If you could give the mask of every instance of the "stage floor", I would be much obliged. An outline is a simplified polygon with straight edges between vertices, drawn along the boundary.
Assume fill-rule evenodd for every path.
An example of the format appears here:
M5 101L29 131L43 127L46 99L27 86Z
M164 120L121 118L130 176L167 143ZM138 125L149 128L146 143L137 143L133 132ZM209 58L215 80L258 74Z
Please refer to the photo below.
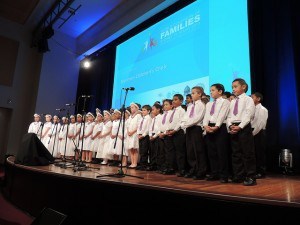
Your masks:
M14 164L14 157L12 156L6 160L10 164L22 168L42 173L56 174L60 176L66 176L74 178L91 180L108 183L137 187L142 187L148 189L192 195L216 199L234 201L281 206L300 207L300 176L288 176L277 174L268 175L265 179L259 179L256 186L244 186L241 184L231 184L233 183L222 184L217 181L194 180L189 178L178 177L175 175L163 175L156 172L141 171L123 168L123 171L128 175L142 177L143 179L127 176L121 178L106 176L99 178L96 176L109 174L109 175L117 173L120 168L93 164L85 164L88 166L88 170L82 171L73 171L74 168L70 162L66 163L71 167L64 169L52 164L48 166L26 166Z

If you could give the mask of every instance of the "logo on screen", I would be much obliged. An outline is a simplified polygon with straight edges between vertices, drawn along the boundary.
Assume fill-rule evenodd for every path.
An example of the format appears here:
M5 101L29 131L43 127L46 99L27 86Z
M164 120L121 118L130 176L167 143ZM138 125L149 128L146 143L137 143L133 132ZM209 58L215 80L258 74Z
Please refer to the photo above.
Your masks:
M142 51L145 52L149 49L151 49L156 46L157 46L157 40L151 37L149 37L149 39L145 41L143 47Z

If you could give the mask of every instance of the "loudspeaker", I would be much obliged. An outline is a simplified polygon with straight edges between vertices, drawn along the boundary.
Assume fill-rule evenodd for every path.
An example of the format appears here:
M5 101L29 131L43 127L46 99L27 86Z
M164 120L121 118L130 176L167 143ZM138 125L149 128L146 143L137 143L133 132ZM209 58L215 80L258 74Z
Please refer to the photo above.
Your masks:
M22 142L20 148L15 157L15 163L18 164L26 165L31 166L48 165L55 160L48 150L39 139L36 134L32 133L28 133L23 136Z
M31 224L32 225L59 225L63 224L63 223L67 216L64 214L56 211L50 208L44 208L39 215L35 218Z

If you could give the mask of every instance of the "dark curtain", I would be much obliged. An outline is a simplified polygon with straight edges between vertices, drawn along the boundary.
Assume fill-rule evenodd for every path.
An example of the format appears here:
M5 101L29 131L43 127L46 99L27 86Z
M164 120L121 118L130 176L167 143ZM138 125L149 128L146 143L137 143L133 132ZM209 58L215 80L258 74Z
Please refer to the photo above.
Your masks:
M293 150L294 163L295 169L299 172L300 164L300 118L299 114L300 100L299 94L300 76L300 13L299 1L295 0L248 0L249 29L252 84L253 91L259 91L264 95L264 99L263 103L269 111L269 116L267 128L268 158L268 165L269 169L278 169L278 160L281 149L286 148Z
M78 104L76 110L79 113L83 113L83 109L86 113L89 112L93 112L95 115L95 109L98 108L103 111L103 110L110 109L112 100L112 94L114 75L115 53L115 47L108 47L110 48L105 48L100 52L89 57L89 59L91 62L91 68L85 68L84 69L82 65L79 72L79 76L77 94ZM78 97L82 95L93 95L94 97L86 99L85 106L84 105L84 99Z

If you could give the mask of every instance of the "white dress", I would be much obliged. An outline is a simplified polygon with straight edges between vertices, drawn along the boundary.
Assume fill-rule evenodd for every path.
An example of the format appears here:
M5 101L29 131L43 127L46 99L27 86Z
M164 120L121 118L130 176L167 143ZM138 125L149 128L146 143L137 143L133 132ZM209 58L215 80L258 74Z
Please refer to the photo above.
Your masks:
M81 137L83 133L83 123L76 123L76 128L75 126L76 132L76 133L80 132L79 133L76 137L74 141L75 141L76 147L77 145L78 150L81 150L81 142L83 141L78 138Z
M113 138L110 137L110 146L109 148L110 154L114 155L120 155L121 153L122 145L122 141L119 137ZM119 134L123 133L121 132L120 131L122 130L120 124L120 120L114 120L113 123L112 128L111 135L116 136ZM119 132L118 130L119 128ZM120 126L120 129L119 127Z
M74 143L76 144L75 140L71 140L73 139L68 137L67 140L67 145L66 156L74 156L75 154L74 149L75 151L75 147ZM68 136L70 135L74 136L75 135L77 130L76 129L76 123L70 123L69 125Z
M109 132L110 133L106 136L102 138L100 138L100 142L98 147L97 152L96 158L111 159L112 159L112 155L108 153L109 147L109 142L112 125L112 122L110 121L105 122L107 123L103 123L102 135L103 135Z
M42 130L42 136L43 136L45 137L41 138L41 140L45 147L48 149L48 145L49 139L50 139L48 135L50 133L51 135L51 129L52 123L50 122L45 122L43 127ZM48 127L49 129L47 132Z
M131 132L138 129L138 124L139 126L140 121L142 118L140 114L136 114L134 117L130 116L128 120L128 123L127 132ZM127 134L128 149L139 149L139 141L138 136L136 131L132 136L128 136Z
M91 150L91 151L96 152L97 152L100 141L100 140L97 135L96 139L95 137L93 141L92 139ZM92 132L93 137L99 132L101 132L103 128L103 124L102 122L100 123L96 123L93 129L93 134Z
M61 127L60 131L58 135L59 135L59 140L58 149L61 155L65 155L65 148L67 147L66 144L67 127L68 126L67 124L63 124ZM67 152L67 149L66 150Z
M128 122L127 122L128 120L125 121L124 133L124 147L123 156L128 156L127 138L127 128ZM118 137L119 146L120 147L116 148L115 154L120 155L123 153L121 152L122 146L122 140L119 138ZM121 123L118 135L121 136L123 135L122 132L122 126L123 122L121 122ZM117 144L118 146L118 143Z
M91 146L92 142L91 135L87 136L89 137L84 138L83 145L83 150L91 151ZM85 127L84 134L85 136L91 132L93 131L94 126L94 122L87 122L86 124L85 122Z
M61 124L57 123L59 124L52 124L51 127L50 131L48 132L48 136L50 141L48 145L48 150L51 154L54 157L58 157L58 153L60 153L60 151L58 149L59 138L58 138L61 127Z

